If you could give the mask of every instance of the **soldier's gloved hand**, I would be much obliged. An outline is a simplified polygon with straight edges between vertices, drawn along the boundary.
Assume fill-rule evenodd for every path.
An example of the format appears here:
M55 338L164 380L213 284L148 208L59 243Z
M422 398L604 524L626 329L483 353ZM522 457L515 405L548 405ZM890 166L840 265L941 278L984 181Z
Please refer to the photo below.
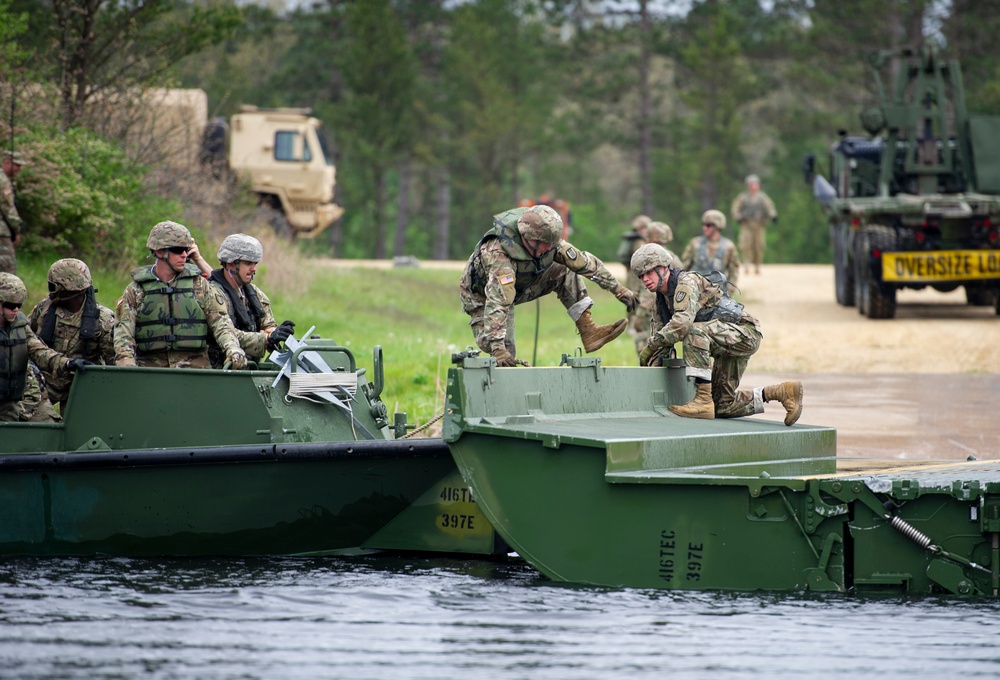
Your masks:
M519 365L528 366L527 362L521 360L517 360L505 347L500 347L492 350L491 353L496 360L498 367L513 367Z
M630 313L634 311L638 303L638 295L627 287L621 286L615 294L616 298L624 304L628 313Z
M266 343L267 349L272 351L276 349L283 343L293 334L295 325L293 321L285 320L276 328L270 334Z
M639 366L649 366L654 365L661 351L661 347L651 344L647 344L639 354Z
M227 351L226 362L231 363L232 369L235 370L244 370L247 366L247 358L245 352L240 349Z
M73 358L68 360L65 367L67 371L77 372L81 373L85 372L85 367L94 365L94 363L85 359L79 358Z

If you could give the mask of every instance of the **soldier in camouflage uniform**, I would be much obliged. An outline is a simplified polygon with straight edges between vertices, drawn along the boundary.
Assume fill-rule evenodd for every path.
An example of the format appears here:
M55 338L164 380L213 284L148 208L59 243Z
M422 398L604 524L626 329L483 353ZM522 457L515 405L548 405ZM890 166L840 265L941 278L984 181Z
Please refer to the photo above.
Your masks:
M48 346L68 357L84 359L93 364L114 365L115 353L112 337L115 314L108 308L97 303L89 267L79 259L66 258L56 261L50 268L48 274L49 295L34 306L28 318L31 330ZM45 375L49 399L60 406L60 411L64 414L72 376L50 373Z
M747 271L752 263L756 273L760 274L760 267L766 247L766 236L765 229L768 222L777 222L778 216L773 202L764 192L760 191L760 181L757 175L749 175L745 181L747 190L739 194L733 202L731 212L733 218L740 226L739 249L747 260Z
M472 318L469 323L478 346L495 357L499 366L528 365L516 356L513 307L554 292L578 327L585 351L593 352L620 335L626 327L626 319L603 326L594 325L590 311L593 301L588 295L582 279L586 277L612 293L631 311L637 301L636 294L620 284L599 259L591 254L577 249L561 238L563 226L559 214L548 206L516 208L494 216L493 227L478 243L466 266L460 281L460 295L464 311Z
M721 235L726 226L726 218L719 210L708 210L703 213L702 220L703 234L692 239L687 245L681 257L684 269L704 274L708 274L714 271L722 272L730 283L735 286L738 280L740 271L740 257L735 244L729 239Z
M211 272L210 281L214 290L223 293L226 300L228 314L235 327L241 348L245 351L249 360L259 362L264 358L265 354L278 348L294 332L294 323L286 320L279 326L275 321L268 296L252 282L263 255L262 244L255 238L245 234L232 234L224 239L218 251L218 258L222 267ZM210 340L209 353L214 368L221 368L224 362L224 354L215 342Z
M655 293L648 291L632 270L630 261L628 270L631 278L637 280L642 289L639 293L639 302L635 310L629 317L629 334L634 338L637 353L641 352L647 344L650 336L650 326L655 307ZM647 230L647 239L649 243L656 243L664 247L673 260L677 260L676 255L665 247L673 240L672 229L666 223L655 221L649 224Z
M668 407L678 416L704 419L741 417L764 412L764 402L776 400L781 402L786 411L784 422L787 426L794 424L801 414L803 389L801 382L795 381L749 390L738 389L749 359L758 349L762 336L759 321L744 310L744 306L728 296L724 280L718 273L707 275L671 268L673 259L666 249L656 244L646 244L632 258L632 270L656 296L650 340L639 356L640 366L660 365L662 356L670 351L676 342L681 342L687 375L695 381L696 395L688 404Z
M11 180L16 177L24 163L20 153L7 151L4 155L2 163L3 171L0 175L0 272L6 272L16 274L17 269L15 248L18 244L24 230L23 223L16 209L14 189Z
M632 255L642 245L647 242L648 228L652 221L647 215L637 215L632 222L632 229L622 234L617 254L619 262L626 267L627 274L626 287L639 294L644 288L639 280L634 277L629 267Z
M155 264L138 267L131 272L132 280L117 303L114 339L117 365L186 368L209 368L208 342L211 336L220 347L236 370L246 368L246 353L240 348L235 329L228 317L224 293L213 290L196 266L187 262L194 241L187 228L177 222L167 221L155 225L148 236L147 245L156 260Z
M32 361L44 371L54 374L65 375L71 371L84 370L86 363L83 359L71 359L48 347L31 331L27 317L20 311L27 297L27 291L22 281L15 275L0 271L0 304L2 308L0 318L0 422L24 421L39 422L59 420L46 395L42 390L37 376L31 368Z

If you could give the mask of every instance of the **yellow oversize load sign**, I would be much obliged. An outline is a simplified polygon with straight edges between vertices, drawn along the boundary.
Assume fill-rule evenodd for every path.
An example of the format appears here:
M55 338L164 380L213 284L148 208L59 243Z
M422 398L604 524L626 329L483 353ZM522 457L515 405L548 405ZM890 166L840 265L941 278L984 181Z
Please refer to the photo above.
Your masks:
M926 282L1000 278L1000 250L954 250L948 251L902 252L882 252L882 276L884 281L893 282Z

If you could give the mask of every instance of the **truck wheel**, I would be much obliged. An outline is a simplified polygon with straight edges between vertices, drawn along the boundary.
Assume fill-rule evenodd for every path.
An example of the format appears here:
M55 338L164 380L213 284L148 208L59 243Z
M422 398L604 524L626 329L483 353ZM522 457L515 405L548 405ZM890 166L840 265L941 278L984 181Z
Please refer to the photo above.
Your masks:
M846 237L846 231L843 224L838 224L831 227L831 237L833 248L833 262L835 278L835 292L837 302L843 306L855 306L855 279L851 261L847 254Z
M869 287L868 281L869 277L867 239L859 236L855 241L855 249L853 263L854 298L859 314L867 316L868 300L867 294Z
M971 306L993 306L998 302L997 289L987 286L979 284L968 284L965 288L967 303Z
M285 215L280 209L280 202L276 206L277 199L273 196L262 196L258 202L258 217L267 223L279 238L293 240L293 230Z
M875 247L882 251L892 250L895 246L895 234L892 228L877 226L862 234L860 251L863 255L866 278L863 293L865 297L865 315L871 319L888 319L894 317L896 309L896 288L890 285L882 284L871 272L869 262L871 249Z

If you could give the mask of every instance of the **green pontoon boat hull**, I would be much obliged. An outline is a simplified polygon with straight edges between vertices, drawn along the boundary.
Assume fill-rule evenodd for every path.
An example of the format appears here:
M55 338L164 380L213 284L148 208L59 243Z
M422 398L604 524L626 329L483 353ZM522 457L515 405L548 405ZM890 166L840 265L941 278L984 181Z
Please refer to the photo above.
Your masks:
M698 420L675 417L666 406L687 401L692 392L681 368L607 368L597 359L567 358L568 367L498 369L491 358L466 357L449 374L444 436L462 474L493 526L518 554L552 580L607 586L697 590L940 593L997 597L1000 576L1000 462L938 462L838 460L835 429L800 425L790 427L757 418Z
M303 398L289 398L290 378L277 370L227 371L92 367L74 379L64 422L56 424L0 423L0 555L196 556L201 555L328 555L378 550L425 551L480 555L507 552L472 499L442 439L393 439L381 400L381 351L375 350L375 383L369 382L348 349L317 340L304 349L329 361L324 386L303 392ZM397 414L396 433L405 432L405 415ZM353 389L329 387L332 383L349 384Z

